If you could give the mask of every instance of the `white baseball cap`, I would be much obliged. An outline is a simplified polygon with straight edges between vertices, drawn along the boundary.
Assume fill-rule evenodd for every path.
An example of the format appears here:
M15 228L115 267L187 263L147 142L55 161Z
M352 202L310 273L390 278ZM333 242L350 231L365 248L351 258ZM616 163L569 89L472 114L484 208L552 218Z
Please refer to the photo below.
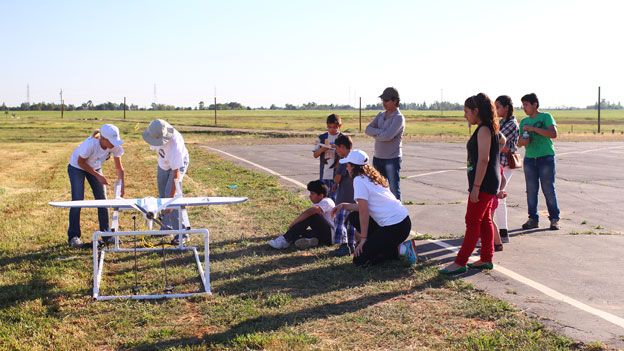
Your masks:
M100 135L110 141L113 146L115 147L119 146L123 144L123 142L120 137L120 133L118 127L112 124L105 124L101 126L100 131Z
M147 128L142 134L143 139L149 144L153 146L160 146L164 145L165 140L171 139L173 135L174 129L169 123L161 119L156 119L151 122Z
M363 151L358 149L354 149L350 151L350 153L344 158L340 159L339 163L343 164L350 163L357 165L366 165L368 161L368 155Z

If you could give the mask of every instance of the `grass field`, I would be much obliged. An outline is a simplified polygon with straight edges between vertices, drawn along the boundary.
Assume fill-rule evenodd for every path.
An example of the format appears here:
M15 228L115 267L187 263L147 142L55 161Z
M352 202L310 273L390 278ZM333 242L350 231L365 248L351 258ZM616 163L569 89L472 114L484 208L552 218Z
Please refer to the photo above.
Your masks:
M63 128L68 123L78 122L85 129L80 129L78 135L82 135L87 129L96 127L104 121L114 121L124 132L128 133L141 128L152 119L159 118L165 119L180 129L192 126L215 126L214 111L129 111L124 121L122 111L76 111L66 112L62 121L59 112L17 111L0 117L0 125L8 132L13 129L31 128L34 132L52 128ZM217 126L227 128L316 132L324 129L326 117L331 111L243 110L239 111L217 111ZM463 111L445 111L441 114L436 111L417 111L407 110L403 112L406 117L406 136L441 136L462 138L469 135L469 130L463 116ZM588 135L594 136L597 131L597 112L593 110L557 110L552 112L559 126L559 131L563 137L571 134L575 138L582 140ZM624 138L624 110L606 110L601 115L603 138ZM358 110L335 111L343 118L343 131L354 133L360 131ZM377 111L362 111L362 129L376 115ZM516 111L516 116L525 116L521 111ZM32 138L38 137L45 139L45 135L33 135Z
M190 134L187 139L191 152L191 164L184 186L186 195L248 196L250 201L242 205L193 209L190 216L195 227L210 226L213 297L144 302L128 301L95 302L91 300L91 253L89 249L69 249L66 244L67 211L47 206L48 201L70 199L66 167L72 148L102 121L82 120L78 116L55 122L50 116L24 116L19 120L0 124L0 143L4 167L0 168L0 350L103 350L126 349L148 350L257 349L282 350L316 349L343 350L395 349L442 350L601 350L600 343L584 345L554 333L505 302L490 297L461 280L450 280L437 275L437 267L428 264L411 267L401 261L359 270L346 258L329 257L327 247L304 251L275 252L264 241L284 231L292 217L309 205L301 196L282 188L276 178L243 169L204 151L200 145L212 141L206 135ZM155 156L137 136L133 121L123 125L126 147L127 198L155 195ZM120 255L109 260L104 279L105 293L128 292L134 281L133 257ZM139 282L144 292L162 289L162 271L160 255L142 255L137 259L140 270ZM170 270L180 273L180 279L174 281L177 291L198 288L198 282L189 256L171 256L166 257ZM83 209L82 222L83 237L88 238L97 227L96 211ZM128 213L121 217L122 228L131 228L132 221ZM104 173L112 174L110 161ZM156 116L147 114L142 121Z

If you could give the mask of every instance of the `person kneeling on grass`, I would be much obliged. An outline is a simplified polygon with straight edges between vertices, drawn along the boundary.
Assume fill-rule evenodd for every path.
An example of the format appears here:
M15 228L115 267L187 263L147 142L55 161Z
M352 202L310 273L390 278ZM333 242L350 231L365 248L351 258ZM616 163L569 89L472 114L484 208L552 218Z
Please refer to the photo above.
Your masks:
M268 245L276 249L283 249L288 248L293 242L298 249L305 249L317 246L318 244L328 245L332 245L332 234L334 227L331 213L335 206L334 201L328 197L328 187L320 180L308 182L307 189L310 192L309 197L314 205L301 213L290 225L286 233L272 240L268 241Z
M352 211L348 217L348 221L356 228L356 237L359 241L355 249L353 263L358 266L381 263L386 260L395 259L403 254L411 264L417 263L417 254L414 240L405 241L411 230L411 221L407 208L401 204L389 189L388 182L377 170L368 164L368 154L355 148L344 158L338 162L347 165L347 169L353 180L354 195L355 203L342 203L336 206L331 213L335 214L343 210Z

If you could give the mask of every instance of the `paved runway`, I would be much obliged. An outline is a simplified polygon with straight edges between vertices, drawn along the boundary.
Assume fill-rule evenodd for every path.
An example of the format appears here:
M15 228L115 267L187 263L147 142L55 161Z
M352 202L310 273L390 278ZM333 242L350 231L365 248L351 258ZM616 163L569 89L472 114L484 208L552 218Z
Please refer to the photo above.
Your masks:
M617 347L624 347L624 279L619 272L624 265L624 207L621 203L624 197L624 143L557 143L557 179L556 184L561 212L561 231L547 231L548 221L543 195L539 195L540 229L526 232L519 229L527 217L524 177L522 170L515 171L508 186L509 228L512 233L511 243L505 246L504 252L496 254L494 262L502 268L490 274L469 275L465 278L494 295L512 302L529 313L534 313L551 326L574 338L584 341L601 340ZM419 248L421 254L442 262L451 260L455 255L439 245L458 246L462 241L450 239L463 237L467 190L465 145L452 143L406 143L404 147L401 187L404 201L409 209L415 231L443 239L441 244L434 241L424 241ZM220 146L215 148L255 163L304 184L318 176L318 161L312 157L312 143L304 145ZM355 145L372 154L372 141ZM248 167L255 167L243 162Z

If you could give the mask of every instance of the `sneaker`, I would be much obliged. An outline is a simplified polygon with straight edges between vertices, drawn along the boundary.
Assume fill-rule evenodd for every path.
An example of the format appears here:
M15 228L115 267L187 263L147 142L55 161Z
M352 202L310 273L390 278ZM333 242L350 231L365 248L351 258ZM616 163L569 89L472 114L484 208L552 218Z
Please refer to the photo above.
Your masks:
M319 242L317 238L301 238L295 241L295 245L299 250L307 249L318 246Z
M290 243L285 239L283 235L280 236L272 240L268 241L268 245L275 249L285 249L289 247Z
M416 245L414 240L411 240L404 242L401 244L405 249L405 256L410 264L416 264L418 260Z
M550 222L550 230L559 230L560 228L559 223L559 219L551 219Z
M79 248L83 247L83 243L79 237L72 237L69 241L69 246L73 248Z
M180 240L179 242L180 235L174 235L173 239L171 241L171 245L178 246L176 245L180 245ZM189 240L189 236L188 234L184 234L183 236L182 234L182 244L184 245Z
M523 230L538 228L539 226L539 221L535 219L531 218L529 218L526 223L523 224L522 227Z
M330 253L332 256L339 257L348 256L352 254L354 250L351 250L351 249L348 244L344 243Z

